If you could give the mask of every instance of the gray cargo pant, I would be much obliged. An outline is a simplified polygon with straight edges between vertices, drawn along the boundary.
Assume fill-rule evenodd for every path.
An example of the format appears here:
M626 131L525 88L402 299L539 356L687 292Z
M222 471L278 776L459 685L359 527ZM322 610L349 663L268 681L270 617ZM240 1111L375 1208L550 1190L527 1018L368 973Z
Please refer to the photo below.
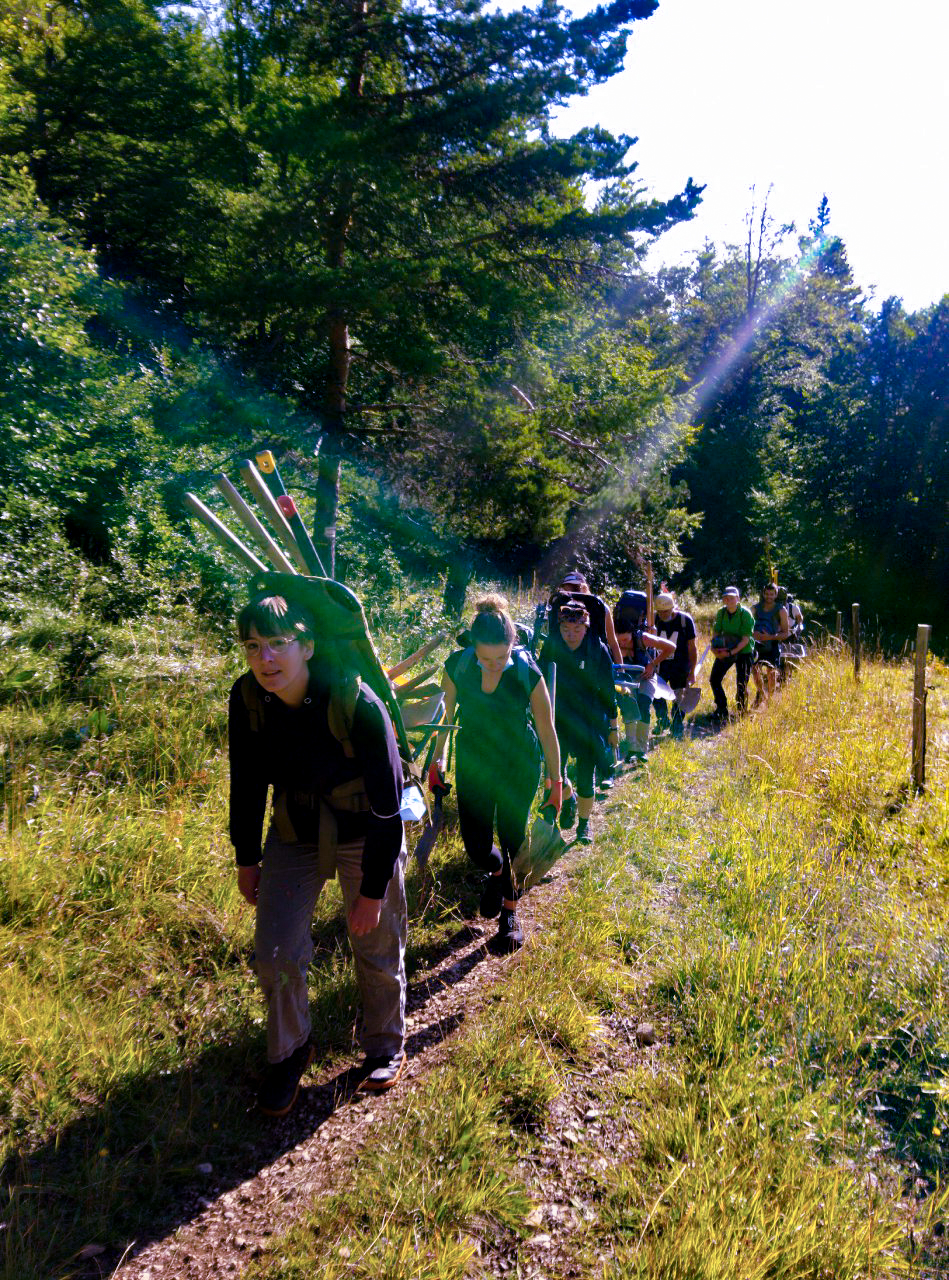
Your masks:
M267 1002L267 1056L270 1063L280 1062L307 1040L311 1032L306 971L313 954L311 923L318 897L329 876L320 871L317 844L281 842L271 829L265 844L256 912L254 968ZM361 1049L369 1056L391 1056L401 1051L404 1044L406 984L404 959L407 931L407 913L404 884L405 839L382 905L379 925L364 937L349 936L363 1009L356 1033ZM340 845L336 852L336 870L347 915L360 890L363 841Z

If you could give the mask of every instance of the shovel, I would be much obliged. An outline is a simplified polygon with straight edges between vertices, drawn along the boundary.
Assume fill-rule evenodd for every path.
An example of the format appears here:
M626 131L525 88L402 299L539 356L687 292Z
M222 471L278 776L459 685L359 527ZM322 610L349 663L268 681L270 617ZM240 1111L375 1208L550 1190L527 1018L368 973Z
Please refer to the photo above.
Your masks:
M443 800L446 792L440 788L435 793L432 805L432 816L418 840L414 851L416 859L423 870L427 867L431 853L442 828L444 819L443 810Z
M540 810L525 841L512 862L512 874L520 891L525 891L541 881L544 876L569 847L558 828L556 811L553 805L544 805Z
M557 810L552 804L542 805L527 837L512 862L512 874L521 892L538 883L550 868L563 854L569 846L564 840L557 824ZM556 664L551 662L548 672L548 681L553 720L555 713L556 685Z

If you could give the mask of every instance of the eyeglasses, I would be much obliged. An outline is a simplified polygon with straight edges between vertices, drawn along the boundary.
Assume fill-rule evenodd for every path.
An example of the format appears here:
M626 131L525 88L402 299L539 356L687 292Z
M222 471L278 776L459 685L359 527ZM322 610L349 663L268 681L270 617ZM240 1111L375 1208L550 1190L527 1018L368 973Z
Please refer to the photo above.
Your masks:
M300 637L276 636L265 640L249 640L241 642L241 646L248 658L258 658L266 647L276 656L280 656L292 646L299 642Z

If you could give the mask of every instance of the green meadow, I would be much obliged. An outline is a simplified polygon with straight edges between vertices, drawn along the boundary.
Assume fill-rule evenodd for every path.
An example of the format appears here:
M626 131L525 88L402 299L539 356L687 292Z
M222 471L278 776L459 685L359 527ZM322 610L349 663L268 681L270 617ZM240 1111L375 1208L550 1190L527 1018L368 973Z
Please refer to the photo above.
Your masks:
M646 770L627 778L602 808L597 842L562 878L548 915L477 1017L456 1037L449 1057L377 1123L349 1188L326 1200L251 1266L254 1277L462 1277L488 1273L492 1248L528 1239L536 1196L522 1161L550 1131L555 1100L581 1075L615 1136L608 1152L584 1135L574 1156L589 1167L580 1222L565 1246L574 1274L614 1277L850 1277L940 1274L949 1094L949 1040L945 948L949 885L949 676L937 659L930 665L928 790L917 796L908 785L912 667L869 661L858 684L846 660L816 655L768 709L715 735L658 744ZM2 1241L8 1280L83 1274L77 1254L91 1240L116 1250L168 1218L202 1162L238 1160L247 1142L251 1076L263 1050L261 1010L250 970L251 919L238 897L226 833L225 694L237 670L232 653L168 625L143 636L117 629L105 658L63 694L7 691L0 713L4 792L0 904L0 1098L5 1180ZM322 1031L323 1067L349 1063L356 994L335 891L319 905L312 997ZM430 885L410 872L411 971L428 961L477 902L456 836L436 848ZM611 1049L611 1028L621 1018L653 1022L660 1045L647 1054ZM15 662L43 664L42 625L37 621ZM614 1068L586 1075L594 1053Z

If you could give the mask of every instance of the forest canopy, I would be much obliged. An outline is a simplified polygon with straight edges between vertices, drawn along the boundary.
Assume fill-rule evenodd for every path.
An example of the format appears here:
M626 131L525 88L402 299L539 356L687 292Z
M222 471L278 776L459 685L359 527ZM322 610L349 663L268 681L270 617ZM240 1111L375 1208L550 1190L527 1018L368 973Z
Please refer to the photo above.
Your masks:
M628 585L631 547L641 547L675 586L712 591L733 580L750 587L774 571L797 593L828 610L856 598L882 617L896 620L907 588L945 615L949 301L910 315L894 297L872 307L854 279L825 199L804 233L773 225L765 202L751 203L745 244L707 247L686 265L651 273L643 263L650 242L696 210L702 193L684 174L681 192L664 201L646 197L632 138L595 128L557 137L550 113L620 70L628 40L655 0L617 0L578 19L551 2L500 13L472 0L414 5L378 0L299 4L236 0L202 11L135 0L11 1L0 21L0 540L9 592L28 591L44 555L138 587L120 607L148 600L154 578L198 582L210 602L222 577L214 552L196 548L180 498L261 443L285 455L325 560L338 552L340 574L367 573L366 540L377 540L379 563L488 564L513 573L580 562L598 582Z

